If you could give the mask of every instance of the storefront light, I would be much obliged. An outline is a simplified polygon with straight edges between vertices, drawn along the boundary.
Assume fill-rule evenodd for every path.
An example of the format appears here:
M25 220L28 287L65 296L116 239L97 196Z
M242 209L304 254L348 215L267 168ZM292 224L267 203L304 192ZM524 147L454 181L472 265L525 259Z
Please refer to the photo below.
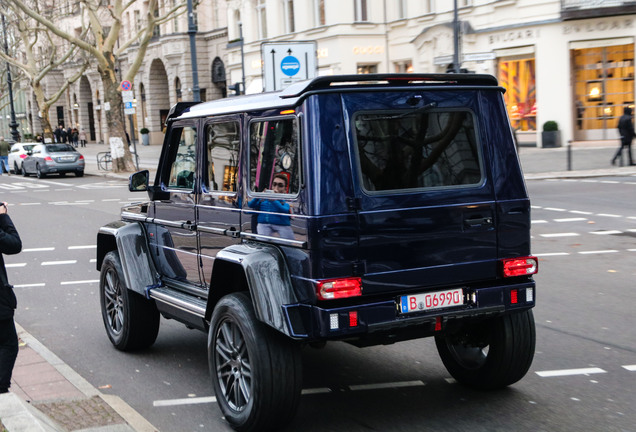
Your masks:
M601 101L602 99L601 86L601 82L599 81L591 81L587 83L587 100L590 101Z

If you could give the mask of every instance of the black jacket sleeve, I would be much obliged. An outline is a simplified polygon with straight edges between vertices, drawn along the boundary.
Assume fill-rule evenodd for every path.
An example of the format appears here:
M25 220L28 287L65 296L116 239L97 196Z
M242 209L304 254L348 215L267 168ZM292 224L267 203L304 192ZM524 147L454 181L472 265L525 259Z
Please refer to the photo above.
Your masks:
M22 248L21 240L17 231L11 219L8 214L0 214L0 253L5 254L16 254L20 252Z

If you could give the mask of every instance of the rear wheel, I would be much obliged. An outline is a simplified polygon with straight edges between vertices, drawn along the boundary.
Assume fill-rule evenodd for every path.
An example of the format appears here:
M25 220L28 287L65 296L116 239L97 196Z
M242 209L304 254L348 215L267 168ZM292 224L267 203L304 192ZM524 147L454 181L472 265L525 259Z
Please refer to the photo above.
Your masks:
M13 170L14 174L18 174L20 171L16 162L14 162L14 168Z
M533 360L536 339L534 318L531 309L483 321L464 324L460 330L452 333L438 336L435 339L439 354L445 366L451 375L460 383L477 389L488 390L503 388L520 380L527 372Z
M294 416L299 402L302 385L302 370L300 349L293 341L258 321L248 295L244 293L233 293L221 299L215 308L212 317L208 340L208 359L213 385L219 405L227 421L238 431L262 431L275 430L287 424Z
M28 177L28 174L24 166L24 164L22 164L21 172L24 177Z
M75 174L76 177L82 177L84 176L84 172L83 170L81 171L76 171Z
M42 172L39 164L37 164L36 167L36 172L37 178L41 179L46 177L46 174Z
M145 298L137 293L128 289L125 283L119 252L111 251L104 257L100 277L100 302L103 320L109 339L116 348L123 351L129 351L150 347L155 341L158 333L160 321L159 313L154 302Z

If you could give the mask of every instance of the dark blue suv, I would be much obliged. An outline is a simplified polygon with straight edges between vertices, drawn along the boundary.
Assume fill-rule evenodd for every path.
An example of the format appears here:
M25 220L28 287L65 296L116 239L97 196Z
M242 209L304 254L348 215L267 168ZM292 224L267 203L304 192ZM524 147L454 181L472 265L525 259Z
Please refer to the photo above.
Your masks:
M534 306L537 259L530 255L530 205L502 95L504 91L489 75L380 74L376 75L327 76L291 85L286 90L196 104L178 103L169 113L164 145L154 182L146 170L131 175L130 191L148 191L150 201L122 208L121 220L102 227L97 236L97 267L101 272L100 297L105 329L116 348L126 351L151 346L158 334L160 315L207 332L210 373L217 400L226 419L237 430L258 431L279 428L294 415L302 389L300 346L342 339L360 347L433 336L443 363L457 382L479 389L501 388L522 379L531 365L535 346Z

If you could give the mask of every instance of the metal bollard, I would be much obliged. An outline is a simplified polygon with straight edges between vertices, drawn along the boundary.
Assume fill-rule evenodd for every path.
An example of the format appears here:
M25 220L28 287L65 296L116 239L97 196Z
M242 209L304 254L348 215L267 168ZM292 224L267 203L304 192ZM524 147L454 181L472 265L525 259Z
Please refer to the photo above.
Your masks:
M572 140L568 140L567 147L567 171L571 171L572 169L572 163L571 144Z

